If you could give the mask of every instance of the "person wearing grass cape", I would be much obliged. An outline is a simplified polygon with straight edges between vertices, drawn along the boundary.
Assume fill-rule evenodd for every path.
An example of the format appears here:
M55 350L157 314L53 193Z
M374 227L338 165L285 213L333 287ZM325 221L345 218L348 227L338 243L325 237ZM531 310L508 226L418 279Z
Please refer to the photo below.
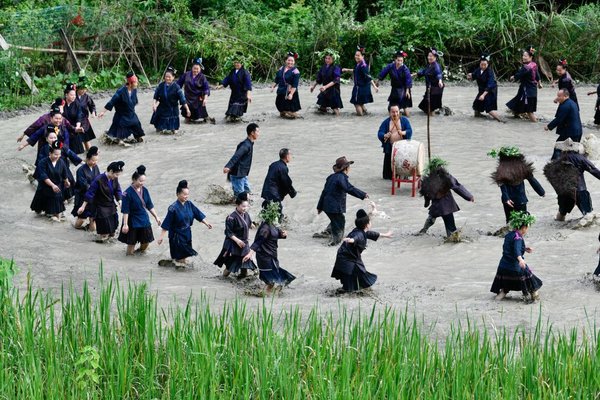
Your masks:
M392 232L382 233L370 230L371 226L370 217L363 209L359 209L356 214L355 227L343 240L342 244L338 249L334 266L331 277L339 280L342 284L340 291L347 292L352 292L370 287L377 281L377 275L368 272L362 260L361 254L367 248L367 240L371 240L376 241L380 238L392 238Z
M177 200L169 206L167 214L163 220L161 225L162 231L157 243L161 245L167 230L169 234L170 255L176 266L187 267L186 258L199 254L192 248L192 232L191 227L195 219L205 225L208 229L212 229L212 225L206 221L206 216L189 200L189 192L188 183L185 179L178 183L176 191L177 196Z
M453 233L457 231L453 213L460 210L452 194L453 190L467 201L474 202L474 198L472 194L453 177L446 169L447 162L437 157L433 157L430 161L427 167L425 176L422 181L421 194L425 199L424 207L429 207L429 214L423 227L419 233L424 235L430 227L434 224L437 217L442 217L445 227L447 236L450 237Z
M498 150L493 149L487 154L494 158L498 157L499 161L496 171L491 175L492 180L500 187L501 193L501 200L503 205L506 221L508 223L512 211L527 211L527 206L528 200L526 194L524 181L527 180L537 194L544 198L545 192L539 181L533 175L534 170L533 163L526 161L524 156L517 147L512 146L510 147L502 147Z
M280 266L277 252L278 244L278 240L287 238L287 232L278 227L278 220L280 213L278 204L274 202L270 202L266 207L261 210L259 217L262 221L258 228L254 242L250 248L250 252L242 259L245 264L255 255L259 270L259 277L266 285L266 292L270 293L276 285L281 286L286 286L297 278Z
M540 299L538 291L542 286L542 281L536 276L535 276L526 263L524 257L525 253L531 253L533 249L525 245L524 236L528 231L529 227L535 222L535 217L524 211L511 211L509 224L513 230L504 237L503 252L490 292L496 293L495 300L502 300L509 291L522 291L524 297L527 301L529 296L532 301Z

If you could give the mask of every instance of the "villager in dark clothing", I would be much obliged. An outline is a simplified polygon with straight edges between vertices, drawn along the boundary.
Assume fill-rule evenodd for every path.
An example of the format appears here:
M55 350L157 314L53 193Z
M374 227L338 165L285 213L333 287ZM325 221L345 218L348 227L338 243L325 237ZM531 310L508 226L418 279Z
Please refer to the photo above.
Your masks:
M252 101L252 82L250 73L243 67L242 57L238 55L233 61L233 67L228 75L220 82L223 87L229 87L231 92L226 113L226 118L230 121L235 122L241 120L241 118L247 111L248 104Z
M124 161L116 161L109 164L106 172L99 175L92 181L85 195L84 201L78 211L78 215L82 215L85 211L88 204L93 203L95 212L94 219L96 223L96 231L99 236L98 242L104 242L115 235L118 225L118 219L117 204L121 205L122 193L118 180L119 175L123 172Z
M442 107L442 99L444 87L442 71L439 62L439 57L444 54L434 48L430 48L427 57L428 65L413 75L413 76L424 77L426 84L426 91L423 98L418 107L425 113L432 113Z
M411 140L413 131L408 117L400 116L400 111L399 106L395 105L389 106L389 113L390 117L385 119L381 124L378 131L378 138L381 142L381 146L384 152L382 179L391 180L393 176L392 165L392 158L393 144L400 140Z
M580 142L583 132L578 106L569 97L569 92L565 89L559 89L555 102L559 104L555 117L545 128L546 131L550 131L556 128L556 132L558 136L557 142L566 140L569 138L576 142ZM560 150L555 148L551 159L557 159L560 155Z
M351 166L355 161L348 161L345 156L337 159L333 167L334 173L327 178L325 185L318 202L317 207L318 213L325 212L330 220L330 223L325 231L313 235L313 237L323 237L331 239L329 246L337 246L343 238L345 226L346 195L349 194L362 200L368 198L368 194L350 184L348 176Z
M77 154L82 154L86 151L83 144L85 133L82 124L84 118L84 114L81 106L76 97L76 85L70 83L65 87L64 94L63 117L68 120L72 129L69 130L70 136L70 143L69 148Z
M467 201L474 202L474 198L470 192L463 186L447 171L445 167L448 163L438 158L432 158L427 169L427 173L422 182L421 193L425 199L425 207L429 207L429 215L420 234L425 234L430 227L434 224L437 217L442 217L448 237L457 231L453 213L460 210L452 194L452 190Z
M545 197L545 191L537 179L533 176L534 168L532 162L528 162L516 147L502 147L497 153L499 161L496 171L491 176L493 181L500 187L501 193L501 200L503 205L506 221L508 223L512 211L527 211L527 207L528 199L526 195L525 184L525 180L527 180L536 193L541 197ZM494 150L492 155L497 155Z
M61 215L65 209L63 195L64 186L69 187L70 183L67 174L67 167L61 156L61 143L57 141L52 143L49 152L49 156L40 161L36 171L36 176L38 181L38 185L33 199L30 208L38 214L43 212L54 221L59 222L63 220Z
M89 119L91 116L96 117L97 115L96 106L94 101L91 96L87 93L88 85L87 78L84 76L80 76L78 80L77 89L77 100L81 108L83 115L81 125L84 131L83 138L84 146L86 151L90 149L90 142L97 137L96 136Z
M371 287L377 281L377 275L367 271L362 259L362 252L367 248L367 240L371 240L376 241L380 238L388 238L392 237L391 231L383 234L370 230L371 226L370 219L367 213L363 209L359 209L356 214L355 227L347 236L343 241L342 245L338 249L334 266L331 277L338 279L342 284L342 292L351 292Z
M150 123L153 124L158 132L176 134L180 127L179 112L180 103L186 115L190 116L190 110L187 104L184 92L178 84L174 82L175 71L172 67L168 67L164 75L164 80L159 84L154 93L154 99L153 112Z
M524 240L524 236L535 219L525 211L512 211L509 223L513 230L506 235L504 239L502 258L501 259L490 291L497 294L496 300L502 300L509 291L522 291L524 297L528 300L534 301L539 299L538 291L542 285L542 281L534 274L526 263L524 257L526 253L531 253L532 249L526 246Z
M356 64L353 69L344 68L341 72L352 72L354 84L350 102L355 105L356 114L359 116L365 115L367 111L365 104L372 103L373 99L371 91L371 85L377 93L378 89L373 80L370 74L370 66L365 61L365 48L359 45L354 56Z
M479 68L477 68L471 73L467 75L467 78L476 81L478 86L478 92L472 107L475 112L475 117L479 117L485 112L487 113L499 122L505 122L499 115L497 111L497 84L494 72L490 65L490 56L485 54L480 57Z
M513 112L516 118L523 114L527 114L528 118L533 122L537 122L537 117L534 115L537 110L537 89L542 87L541 80L538 69L538 65L532 60L535 53L535 49L531 47L522 53L522 61L523 65L515 75L509 78L510 81L519 81L520 85L516 96L505 105Z
M255 254L259 270L259 277L266 285L266 292L270 293L276 285L281 287L286 286L294 280L296 277L281 267L278 258L278 240L287 238L287 232L278 227L278 206L272 202L267 208L262 210L259 216L262 220L257 231L254 242L250 248L250 252L243 258L243 262L248 262Z
M404 115L409 116L409 111L408 109L412 107L412 97L411 93L412 83L412 77L409 68L404 64L404 60L407 56L407 53L403 51L397 51L393 61L385 66L379 74L376 85L379 86L379 82L384 80L387 75L390 75L391 85L391 91L388 100L388 110L391 106L396 105L403 111Z
M184 267L188 265L186 261L188 257L195 256L198 254L192 247L192 226L195 219L205 225L208 229L212 229L212 225L206 221L206 216L189 200L189 190L187 180L183 180L178 183L176 191L177 196L177 200L169 206L167 214L161 224L162 231L157 243L161 245L168 230L169 238L170 255L176 266L180 266Z
M556 143L555 148L561 151L560 157L547 164L544 168L544 174L555 190L557 194L558 205L559 209L556 218L557 221L564 221L567 214L571 212L576 204L584 216L593 210L591 197L588 191L584 177L584 172L588 172L598 179L600 179L600 170L585 157L583 145L569 138L565 141Z
M278 70L275 77L273 86L271 88L271 92L277 87L276 106L282 118L294 119L299 117L297 113L301 108L298 92L300 73L295 64L298 54L290 52L286 55L285 64Z
M184 91L186 102L189 108L190 114L186 117L186 121L197 121L201 119L205 122L209 122L215 125L215 119L209 116L206 106L210 93L210 87L207 78L202 72L204 68L202 64L202 58L199 57L194 59L191 71L186 72L179 77L177 83Z
M324 64L317 73L316 81L310 88L311 93L313 92L317 85L321 85L317 99L317 103L319 106L319 111L322 113L326 113L329 108L338 116L343 105L341 97L340 84L342 70L339 65L334 64L336 55L333 51L325 51L324 53Z
M269 202L277 203L279 205L280 215L280 221L282 221L283 215L283 209L282 202L285 197L289 194L291 198L295 197L297 193L292 184L292 180L289 176L289 170L287 164L291 163L292 155L288 148L280 149L279 155L280 159L270 165L263 185L261 196L264 200L261 207L265 209Z
M234 194L236 196L244 192L250 193L251 190L248 178L252 163L253 151L254 142L258 139L260 132L259 125L252 123L246 127L247 138L237 145L235 153L223 168L223 173L227 174L227 176L231 183Z
M110 101L105 105L105 109L99 114L99 118L102 118L106 112L115 109L115 113L113 117L112 123L107 133L108 136L120 142L132 135L137 142L143 142L143 137L145 134L142 128L141 123L135 111L135 107L138 103L137 93L138 79L133 72L129 72L126 77L127 83L115 92Z
M559 60L556 69L558 75L558 79L552 83L554 87L554 84L558 84L558 88L567 90L569 94L569 98L576 104L579 110L579 106L573 80L568 70L568 65L567 60L563 58Z
M78 211L85 199L85 196L91 184L100 173L99 167L97 166L98 158L98 148L93 146L87 151L85 163L78 168L76 174L76 183L74 193L74 207L71 214L77 218L74 224L75 229L81 229L86 219L89 219L88 231L95 232L95 221L94 223L95 209L93 203L88 203L84 211L80 215Z
M214 263L218 267L226 266L223 271L223 276L227 276L233 273L238 273L240 278L247 276L248 270L254 270L257 268L252 260L243 261L243 258L250 252L249 239L249 232L252 226L252 220L248 213L249 205L247 192L239 194L236 198L236 209L225 219L225 238L222 249Z

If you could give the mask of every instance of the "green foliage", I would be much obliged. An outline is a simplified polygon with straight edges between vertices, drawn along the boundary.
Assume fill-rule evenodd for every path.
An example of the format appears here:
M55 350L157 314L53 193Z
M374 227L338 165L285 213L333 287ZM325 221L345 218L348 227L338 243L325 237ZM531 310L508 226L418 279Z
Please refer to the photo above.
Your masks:
M3 290L8 287L12 286L12 281L13 277L17 274L18 270L13 260L7 260L0 257L0 290Z
M557 332L542 323L541 316L529 326L521 326L513 332L494 328L493 335L484 327L467 320L466 327L457 322L444 337L431 337L416 315L412 317L387 307L349 312L343 308L326 314L315 308L304 314L297 308L275 314L266 303L252 311L241 301L226 304L217 313L203 296L182 306L158 307L156 294L151 294L144 283L121 285L117 279L100 282L92 293L86 283L80 291L64 289L58 298L29 286L22 292L2 285L0 292L0 390L4 399L348 399L569 399L595 399L600 389L598 331L594 324L589 331Z
M499 149L500 150L493 149L488 152L487 155L493 158L497 158L498 156L515 157L516 157L522 154L521 153L518 147L514 146L504 146Z
M543 7L535 0L402 0L381 0L374 2L362 0L148 0L125 2L110 2L106 0L74 0L58 1L24 0L0 10L2 33L9 43L39 48L63 47L57 33L63 27L74 48L92 51L103 50L115 53L79 55L80 62L86 70L123 72L132 69L142 76L142 69L152 82L157 82L168 64L183 72L189 66L191 59L202 55L207 76L214 81L222 79L231 67L231 59L237 52L247 57L245 66L253 75L253 80L271 80L287 52L294 51L300 55L297 63L303 78L311 79L323 60L315 54L327 47L338 52L342 66L351 67L356 44L366 46L368 60L373 74L391 60L396 50L403 49L409 53L405 63L413 70L423 67L428 47L435 46L446 54L441 60L447 79L464 79L465 73L475 66L482 51L490 53L492 65L500 79L513 75L520 62L519 51L531 43L550 66L561 57L568 58L572 77L593 82L600 77L600 4L592 2L580 6L566 7L558 13L550 2ZM32 77L69 73L69 61L64 54L14 51L11 55L0 55L0 73L10 78L0 86L0 104L2 108L48 100L56 95L32 97L15 74L25 69ZM107 85L115 80L102 77Z
M511 211L509 219L509 224L512 229L518 229L524 226L530 227L536 220L534 216L530 214L526 211Z
M269 200L266 207L262 209L259 214L259 219L271 225L279 223L280 211L280 204Z
M439 168L445 168L448 164L446 161L438 157L434 157L429 160L424 172L425 176L431 174L429 173Z

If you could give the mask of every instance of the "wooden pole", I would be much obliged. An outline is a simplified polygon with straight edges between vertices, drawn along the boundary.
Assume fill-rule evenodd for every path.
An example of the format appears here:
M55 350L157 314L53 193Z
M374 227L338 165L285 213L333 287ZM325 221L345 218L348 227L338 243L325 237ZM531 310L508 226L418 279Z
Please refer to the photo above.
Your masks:
M428 158L430 162L431 160L431 148L430 127L430 122L431 106L430 99L431 101L430 94L430 86L429 83L426 87L426 95L428 104L427 111L427 142Z
M39 91L35 85L33 81L29 75L24 69L23 71L19 71L20 75L30 89L33 95L34 94L35 95L39 93ZM9 51L9 48L12 46L6 42L6 41L1 34L0 37L0 48L5 51Z
M67 52L69 56L76 66L78 73L82 69L76 55L75 55L67 37L66 34L62 28L59 28L59 33L64 44L66 48Z

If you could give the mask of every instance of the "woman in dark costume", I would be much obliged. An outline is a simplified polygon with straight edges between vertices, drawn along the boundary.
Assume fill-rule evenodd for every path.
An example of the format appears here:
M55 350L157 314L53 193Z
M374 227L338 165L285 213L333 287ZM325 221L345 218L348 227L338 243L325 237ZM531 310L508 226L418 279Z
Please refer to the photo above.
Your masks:
M568 90L569 94L569 98L574 101L577 105L579 107L578 101L573 81L568 71L568 64L566 59L563 58L558 61L556 68L556 72L558 75L558 79L552 83L552 87L557 84L559 89L564 89Z
M27 127L23 133L17 138L17 143L20 143L27 135L28 139L30 136L41 128L46 126L52 123L52 118L56 114L52 111L56 109L62 118L62 114L64 103L64 99L61 97L55 99L54 103L51 104L49 112L40 116L37 120ZM61 124L65 125L65 129L71 129L70 123L65 118L61 119ZM41 142L38 144L41 146Z
M597 277L600 277L600 258L599 261L598 265L593 274L594 275ZM600 254L600 248L598 248L597 253L598 254ZM600 242L600 235L599 233L598 239Z
M77 218L73 226L77 229L82 229L84 221L89 218L89 224L86 229L91 232L95 232L95 224L94 219L95 211L93 203L88 204L83 213L78 214L78 211L85 199L85 195L94 179L101 173L97 165L98 159L98 148L93 146L87 151L85 164L81 166L77 169L76 176L75 194L74 207L71 214Z
M505 215L506 223L509 223L511 211L522 211L527 212L527 206L528 200L526 194L524 181L527 180L537 194L541 197L545 197L545 191L539 182L533 175L534 170L532 162L527 162L523 154L522 155L517 147L501 147L498 151L493 150L488 154L494 157L498 156L499 162L496 170L491 176L493 181L500 187L501 193L501 199L503 206Z
M490 56L485 54L480 57L479 67L467 75L468 80L476 80L478 87L478 93L473 103L472 107L475 113L475 117L480 117L485 111L496 120L500 122L506 122L499 115L497 111L497 84L494 72L490 65Z
M126 76L126 84L117 90L109 102L105 105L105 109L99 114L99 118L102 118L106 112L115 108L115 112L112 123L107 133L108 137L118 140L119 144L123 144L123 140L128 138L132 135L137 142L143 142L143 137L145 134L142 128L141 123L135 111L135 107L138 103L137 93L138 79L133 72L129 72Z
M413 132L412 127L408 118L400 115L400 109L398 105L392 105L388 107L389 115L381 124L378 131L378 139L381 141L384 155L382 175L383 179L390 180L393 178L392 163L392 155L394 143L400 140L411 140Z
M388 108L396 104L402 111L405 116L409 118L409 109L413 107L411 94L412 82L412 78L410 70L404 63L407 53L403 51L397 51L394 57L394 60L383 68L378 77L376 84L378 87L380 82L388 75L390 76L391 84L391 91L388 100Z
M443 53L432 47L429 51L427 57L428 65L424 68L415 73L412 74L413 77L425 77L426 87L426 91L423 98L418 107L425 113L432 113L442 107L442 99L444 87L442 70L439 63L439 57L443 56ZM429 90L429 97L427 91L427 90Z
M170 255L176 266L187 266L186 258L199 254L192 248L192 232L191 227L195 219L205 225L208 229L212 229L212 225L206 221L206 217L189 199L189 190L187 180L183 180L178 183L176 191L177 196L177 200L169 206L168 212L161 225L162 231L157 243L161 245L167 230L169 234Z
M506 105L513 113L516 118L523 114L527 114L528 118L533 122L537 122L537 117L534 115L537 110L537 89L542 88L541 79L539 73L537 64L532 60L535 53L534 47L530 47L522 53L522 61L523 65L515 75L509 78L510 81L519 81L520 83L517 95L506 104Z
M597 99L596 101L594 111L595 109L594 124L599 125L600 125L600 84L599 84L596 91L590 92L588 92L588 96L596 94L597 95Z
M243 263L243 258L247 255L250 250L249 245L249 231L252 225L252 221L248 212L249 205L247 192L243 192L238 195L236 199L236 210L226 218L225 225L225 238L222 249L214 264L220 268L224 265L223 276L227 276L233 273L238 273L240 278L246 277L248 270L256 270L256 265L250 260Z
M98 242L104 242L113 237L118 227L118 219L117 204L121 204L122 192L118 180L119 176L123 170L124 162L119 161L109 163L106 172L99 175L93 180L84 197L84 201L78 211L78 215L83 215L88 204L92 203L95 210L94 219L96 223L96 231L99 236Z
M426 174L422 181L421 193L425 199L425 207L429 207L429 214L423 227L419 233L424 235L430 227L434 224L437 217L442 217L444 223L447 236L449 237L458 230L455 224L454 213L460 210L452 194L453 191L466 200L474 203L474 198L470 192L463 186L447 171L446 167L447 163L440 158L434 157L430 161L426 170Z
M38 214L43 212L52 220L58 222L63 222L62 214L65 209L63 195L63 189L70 186L67 174L67 166L61 157L62 145L59 141L54 141L51 145L49 152L49 156L41 160L36 170L36 177L38 181L38 185L33 199L30 208Z
M335 64L337 53L330 49L326 49L322 54L323 56L324 64L318 72L315 83L311 86L310 90L311 94L319 83L321 86L317 99L317 103L319 106L318 112L326 114L329 107L336 115L340 115L340 110L343 106L340 89L341 70L340 66Z
M209 116L206 106L210 93L210 87L207 78L202 72L204 68L202 64L202 58L197 58L193 60L192 69L186 72L179 77L177 83L184 91L186 102L188 106L189 112L185 122L195 122L202 119L204 123L209 122L215 125L215 119Z
M224 87L229 87L231 92L226 113L226 119L232 122L238 122L247 110L248 105L252 100L252 83L250 74L243 66L241 55L236 55L233 61L233 67L228 75L223 80L220 84Z
M248 262L256 253L256 259L259 270L259 277L266 285L265 291L270 294L275 286L288 286L296 277L284 269L280 266L278 258L278 239L287 239L287 232L278 227L278 219L280 214L278 203L270 202L266 207L261 210L259 217L262 221L258 228L254 241L247 255L243 258L242 262Z
M362 260L362 252L367 248L367 240L371 240L376 241L380 238L392 238L392 232L382 233L370 230L371 224L369 216L363 209L359 209L356 214L355 227L347 236L338 250L331 277L339 280L342 284L341 292L353 292L371 287L377 281L377 275L368 272Z
M525 300L529 300L534 301L540 298L538 291L542 287L542 282L530 269L524 259L524 254L533 252L532 248L526 246L524 240L524 235L527 233L530 226L536 220L533 216L523 211L512 211L509 223L513 230L504 237L503 253L490 291L497 294L495 300L503 300L509 291L522 291Z
M164 80L158 86L155 91L154 96L153 112L150 123L154 125L157 132L176 134L180 127L179 114L179 103L182 106L188 116L190 115L190 110L186 102L185 96L180 86L174 82L175 71L172 67L168 67L164 75Z
M123 217L122 225L118 240L123 243L127 244L126 255L133 255L135 251L142 253L146 251L149 245L154 239L151 223L148 216L148 212L152 215L159 226L162 225L153 204L149 192L145 187L146 177L146 167L140 164L132 176L132 184L123 193L122 205L121 210ZM139 249L134 251L136 243L140 243Z
M299 117L297 113L301 108L298 92L298 87L300 76L300 72L295 66L295 62L298 57L297 53L288 52L285 61L285 65L280 68L277 72L274 81L274 83L271 88L272 93L277 86L276 106L282 118L295 119Z
M355 105L356 114L359 116L365 115L367 111L365 104L372 103L373 99L371 92L371 84L377 93L378 89L369 73L369 66L365 61L365 48L361 46L358 46L354 57L356 64L353 69L344 68L341 72L353 72L353 78L354 84L350 102Z
M96 106L93 100L87 92L87 78L84 76L80 76L78 81L77 90L77 100L79 103L83 114L82 123L82 127L84 130L83 140L85 149L90 150L90 142L96 138L96 136L89 120L90 116L97 117Z
M63 117L68 120L72 128L70 131L70 143L69 148L77 154L83 154L85 151L83 144L84 132L82 125L84 115L79 102L77 101L76 92L76 84L68 83L64 91L64 96Z

